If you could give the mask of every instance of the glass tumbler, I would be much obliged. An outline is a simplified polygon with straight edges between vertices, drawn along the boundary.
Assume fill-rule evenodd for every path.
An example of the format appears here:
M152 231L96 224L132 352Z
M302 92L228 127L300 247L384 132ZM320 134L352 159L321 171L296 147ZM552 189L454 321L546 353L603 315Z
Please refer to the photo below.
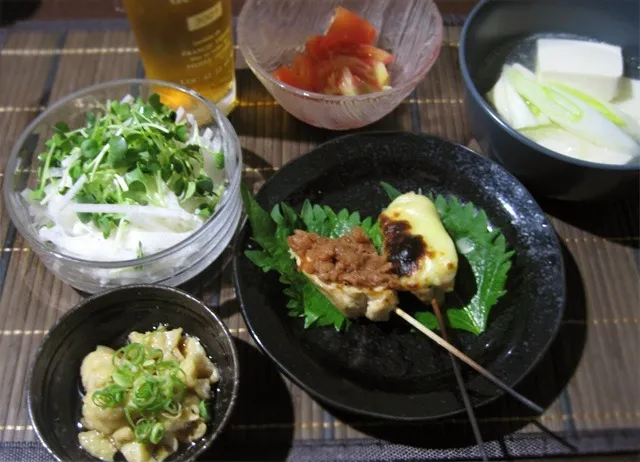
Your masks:
M234 59L231 0L118 0L116 7L121 3L127 15L139 49L147 78L172 82L191 88L216 104L223 113L228 114L237 105ZM166 103L177 107L181 105L180 93L161 94Z

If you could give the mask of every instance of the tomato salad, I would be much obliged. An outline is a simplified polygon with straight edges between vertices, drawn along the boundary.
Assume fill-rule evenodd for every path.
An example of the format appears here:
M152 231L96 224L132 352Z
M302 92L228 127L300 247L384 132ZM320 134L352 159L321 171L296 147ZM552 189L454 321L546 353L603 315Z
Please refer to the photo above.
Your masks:
M282 82L303 90L332 95L352 96L377 92L390 88L390 77L387 67L394 59L390 53L375 46L377 31L369 22L343 7L338 7L325 35L310 36L306 41L305 52L297 54L291 66L283 66L273 73L274 77Z

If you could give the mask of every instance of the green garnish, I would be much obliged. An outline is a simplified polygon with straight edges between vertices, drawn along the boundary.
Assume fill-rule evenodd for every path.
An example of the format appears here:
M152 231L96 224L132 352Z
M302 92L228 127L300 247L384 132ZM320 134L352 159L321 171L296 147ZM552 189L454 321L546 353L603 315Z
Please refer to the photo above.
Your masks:
M41 201L51 190L46 187L53 184L60 195L72 190L72 200L80 204L113 205L123 206L122 212L108 213L84 209L78 216L83 223L93 222L106 238L126 223L123 217L127 206L147 206L166 207L166 194L171 191L176 194L181 205L189 212L205 217L210 216L219 201L224 185L214 185L204 169L204 155L212 156L217 169L224 168L224 154L210 150L196 133L193 140L186 120L176 121L176 114L167 106L161 103L158 94L151 94L146 103L140 98L132 102L108 101L95 112L88 112L84 127L72 130L64 123L56 124L51 138L45 143L47 150L38 156L43 163L39 171L39 184L30 194L31 199Z
M133 429L138 442L149 442L156 444L163 438L165 429L160 417L174 417L180 414L187 389L185 382L186 375L176 360L163 360L163 350L146 346L140 343L131 343L117 350L112 359L115 369L111 377L113 382L101 390L95 391L92 395L93 402L100 408L112 408L119 405L124 407L125 416ZM206 413L206 403L202 401L199 408L202 416L203 405Z
M134 364L141 364L145 356L145 348L142 344L136 343L131 343L117 350L112 359L113 364L116 365L123 362L130 362Z
M173 400L165 406L164 415L167 416L176 416L180 414L182 410L182 405L174 400Z
M374 222L370 217L362 220L357 212L349 213L346 209L336 213L327 206L321 207L305 201L300 214L285 203L277 204L270 214L263 210L252 196L247 187L242 185L242 194L246 212L252 228L252 240L259 244L262 250L246 250L245 255L265 272L276 270L280 275L280 281L286 285L284 292L289 298L287 306L290 316L305 318L305 328L314 325L322 326L333 325L338 331L350 323L315 286L309 279L297 270L295 262L291 257L286 239L296 229L305 229L323 236L335 238L347 233L355 226L361 226L379 252L382 247L382 236L378 222ZM476 212L473 204L461 205L456 199L437 196L434 201L445 228L456 244L459 253L469 261L476 280L477 291L468 304L446 310L451 327L468 331L477 335L484 331L490 311L504 293L507 273L511 265L510 259L514 252L506 250L506 240L499 230L490 230L485 212ZM430 311L415 312L415 318L430 329L438 329L437 317ZM387 183L380 183L392 200L401 193Z
M145 419L140 419L137 423L134 430L135 437L138 442L145 442L149 441L153 427L154 427L154 423Z
M163 424L158 422L153 425L153 427L151 431L149 439L152 444L158 444L162 439L163 438L165 429Z
M126 390L122 387L116 384L112 384L102 390L94 392L92 399L95 405L102 408L112 408L124 403L126 396Z
M209 421L210 419L210 415L207 406L206 402L203 399L199 404L198 408L199 410L199 414L205 422Z
M222 170L224 167L224 154L221 152L215 153L216 167L218 170Z
M505 288L508 272L511 267L511 261L514 251L507 251L506 238L497 228L492 230L489 226L486 213L482 210L476 211L473 204L469 203L464 206L454 198L445 199L439 195L434 202L442 219L443 225L455 242L459 254L463 255L469 263L475 278L477 290L468 304L455 308L449 308L447 312L448 320L453 327L471 332L477 335L485 330L490 310L506 292Z

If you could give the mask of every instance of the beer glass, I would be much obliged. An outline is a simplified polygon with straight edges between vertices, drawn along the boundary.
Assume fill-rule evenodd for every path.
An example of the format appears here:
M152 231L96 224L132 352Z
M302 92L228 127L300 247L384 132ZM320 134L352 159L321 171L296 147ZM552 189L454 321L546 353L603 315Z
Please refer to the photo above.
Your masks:
M147 78L169 81L191 88L218 105L221 111L227 114L237 105L234 65L234 51L232 35L232 21L231 0L121 0L137 42ZM172 106L180 106L179 93L171 95L162 93L163 102Z

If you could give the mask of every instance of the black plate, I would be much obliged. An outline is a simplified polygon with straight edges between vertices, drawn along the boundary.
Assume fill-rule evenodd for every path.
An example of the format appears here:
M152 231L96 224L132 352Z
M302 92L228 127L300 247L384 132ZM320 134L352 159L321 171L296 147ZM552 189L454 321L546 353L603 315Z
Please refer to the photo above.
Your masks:
M402 191L416 190L454 196L485 210L492 225L500 228L516 253L507 283L507 293L492 311L487 330L480 336L452 330L456 342L466 353L508 384L515 385L539 360L557 332L565 303L565 287L562 255L555 232L544 214L524 187L500 166L464 147L438 138L404 133L350 134L326 143L282 168L257 194L258 202L268 210L281 200L299 208L305 199L337 209L345 207L366 216L376 216L390 202L378 182L386 181ZM332 327L304 329L302 320L287 317L283 287L275 273L264 273L246 258L242 252L252 246L249 240L249 226L245 224L235 244L234 270L236 287L245 320L255 340L287 376L316 398L335 408L374 417L411 421L426 420L464 412L457 390L449 357L427 338L413 331L398 318L382 324L359 319L345 332L336 332ZM479 375L468 373L467 381L472 403L477 406L503 394ZM456 286L463 287L474 279L462 263ZM421 306L411 296L401 299L401 306L409 312Z

